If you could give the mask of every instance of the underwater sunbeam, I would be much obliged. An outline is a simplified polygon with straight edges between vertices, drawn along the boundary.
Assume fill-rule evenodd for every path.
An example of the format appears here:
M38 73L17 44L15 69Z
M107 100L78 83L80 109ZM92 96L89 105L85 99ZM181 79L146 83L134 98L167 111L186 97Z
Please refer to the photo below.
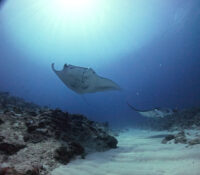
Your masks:
M95 64L102 65L107 65L121 58L121 56L132 53L141 48L157 35L158 35L160 26L160 16L164 15L159 6L153 6L151 2L148 1L148 7L146 7L146 1L136 0L128 0L125 2L122 0L64 0L19 0L17 1L7 1L1 11L2 17L0 20L4 25L5 35L11 46L15 47L27 57L35 62L39 61L50 65L52 61L62 65L66 63L83 66L83 67L92 66Z
M53 15L58 15L62 14L68 15L66 14L72 13L70 14L76 16L80 15L83 15L89 11L93 7L94 3L94 1L88 0L51 0L49 4L49 7L56 13Z

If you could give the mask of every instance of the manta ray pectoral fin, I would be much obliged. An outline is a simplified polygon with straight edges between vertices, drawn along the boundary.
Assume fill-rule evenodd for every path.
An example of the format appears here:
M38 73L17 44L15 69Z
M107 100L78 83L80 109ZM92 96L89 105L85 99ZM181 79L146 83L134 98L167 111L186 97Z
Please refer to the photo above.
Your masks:
M55 66L54 68L55 63L52 63L51 68L52 66L52 70L55 72L59 72L55 69ZM69 65L68 64L64 64L63 69L63 70L67 68Z
M54 64L56 63L52 63L51 66L52 70L55 72L58 70L55 70Z

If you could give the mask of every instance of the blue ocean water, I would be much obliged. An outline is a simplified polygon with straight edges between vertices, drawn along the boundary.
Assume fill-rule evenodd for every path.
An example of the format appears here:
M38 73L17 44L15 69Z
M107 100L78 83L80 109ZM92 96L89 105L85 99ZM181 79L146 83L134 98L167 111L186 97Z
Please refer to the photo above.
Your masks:
M148 109L153 107L186 108L200 105L200 23L200 4L198 0L189 1L185 0L169 0L165 1L155 0L125 0L95 0L78 0L74 1L66 0L21 0L15 1L7 0L0 9L0 91L8 91L13 95L22 97L29 101L54 108L58 107L69 112L83 114L94 120L101 121L107 121L116 126L135 126L142 118L127 106L127 101L136 107L142 109ZM111 79L122 87L123 91L103 92L92 94L78 95L66 87L58 78L51 69L51 63L55 63L56 69L61 69L65 63L80 66L93 68L100 75Z

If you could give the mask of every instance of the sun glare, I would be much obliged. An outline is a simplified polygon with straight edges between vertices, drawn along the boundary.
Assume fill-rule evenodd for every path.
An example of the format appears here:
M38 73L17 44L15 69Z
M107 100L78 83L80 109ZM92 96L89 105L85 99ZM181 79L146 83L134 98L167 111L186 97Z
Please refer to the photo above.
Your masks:
M94 1L90 0L51 0L50 2L50 6L53 11L59 14L65 14L74 13L74 15L83 15L89 11L91 10L94 5Z
M1 12L5 18L2 18L4 27L7 34L8 39L14 47L16 46L24 53L33 57L43 58L43 60L49 60L49 57L56 58L61 61L65 62L67 56L67 61L73 64L91 64L91 62L104 64L104 61L114 60L118 55L131 52L141 47L146 42L150 40L156 32L158 21L156 17L156 12L152 14L152 7L150 4L148 8L143 9L147 1L135 0L127 0L126 2L122 0L43 0L20 0L16 1L9 1L7 2Z

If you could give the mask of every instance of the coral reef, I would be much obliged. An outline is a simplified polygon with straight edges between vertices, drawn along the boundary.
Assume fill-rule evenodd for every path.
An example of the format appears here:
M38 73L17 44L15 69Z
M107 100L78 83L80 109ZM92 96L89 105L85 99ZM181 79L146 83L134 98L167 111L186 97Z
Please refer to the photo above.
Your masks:
M171 134L166 136L165 137L162 141L163 144L169 143L173 143L172 142L176 144L180 143L183 144L187 144L188 146L197 145L195 144L200 144L200 135L198 130L194 131L196 130L188 130L190 131L186 130L186 131L183 130L175 134Z
M186 144L190 146L193 145L200 144L200 108L189 108L191 109L186 109L178 111L171 115L167 116L164 118L152 119L148 120L148 123L146 127L150 127L153 130L157 130L161 131L163 130L167 130L172 133L163 138L162 142L163 144L170 143L175 143L175 144L179 143Z
M89 153L106 150L117 147L117 140L112 136L108 134L108 127L106 123L99 123L88 120L85 116L77 114L70 114L57 109L54 110L46 108L30 103L25 102L23 99L11 96L5 92L0 92L0 166L0 175L7 175L11 170L12 174L30 174L34 175L41 174L48 174L55 168L61 164L66 164L71 160L77 157L84 158Z
M174 130L191 129L200 129L200 108L192 108L190 109L186 109L178 111L175 113L164 118L161 118L156 120L152 120L151 124L151 128L157 130L168 130L172 131Z

